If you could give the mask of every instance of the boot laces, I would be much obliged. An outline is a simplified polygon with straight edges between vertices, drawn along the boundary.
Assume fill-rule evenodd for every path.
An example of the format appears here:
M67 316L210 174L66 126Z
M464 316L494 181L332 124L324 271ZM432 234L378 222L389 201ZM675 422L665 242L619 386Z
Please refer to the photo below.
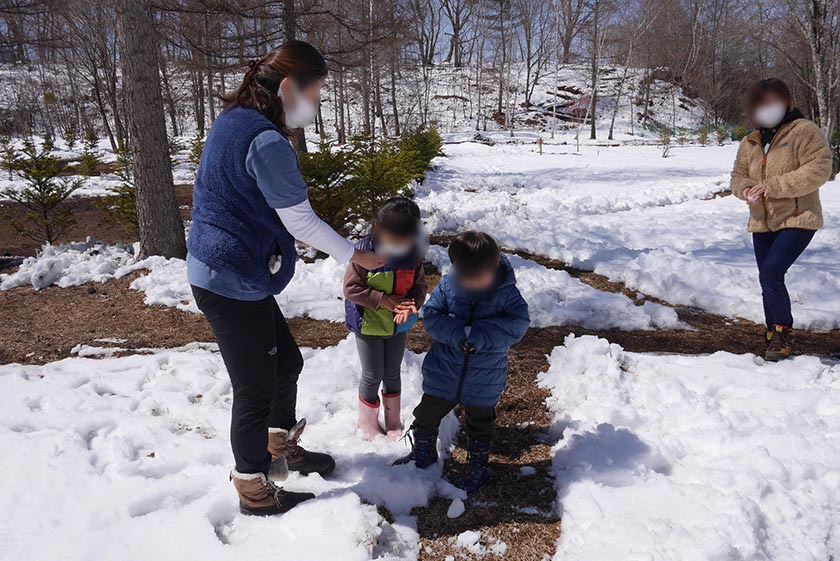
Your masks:
M264 487L267 493L272 496L275 503L280 508L283 504L285 496L285 492L283 488L275 484L273 481L266 479L264 482Z

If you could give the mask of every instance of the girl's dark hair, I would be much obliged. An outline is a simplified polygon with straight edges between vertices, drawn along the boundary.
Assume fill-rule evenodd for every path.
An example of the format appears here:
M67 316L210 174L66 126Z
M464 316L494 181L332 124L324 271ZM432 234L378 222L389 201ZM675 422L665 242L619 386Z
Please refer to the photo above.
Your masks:
M483 232L473 231L466 231L457 235L450 245L448 252L451 261L458 275L465 278L475 277L487 270L492 270L498 267L499 261L499 248L495 240L489 235Z
M771 95L782 99L786 101L788 110L792 109L793 105L792 95L789 88L785 82L780 79L774 78L757 81L750 89L746 98L746 107L747 113L751 115L755 108L763 102Z
M283 111L283 105L278 93L280 82L287 77L293 78L302 88L326 77L328 72L325 59L317 49L308 43L301 41L288 41L261 58L253 60L249 63L241 85L235 91L221 96L224 109L238 106L256 109L281 129L286 130Z
M374 224L386 231L394 235L402 237L415 237L419 235L421 228L421 214L418 206L413 200L399 196L388 199L376 212L373 219Z

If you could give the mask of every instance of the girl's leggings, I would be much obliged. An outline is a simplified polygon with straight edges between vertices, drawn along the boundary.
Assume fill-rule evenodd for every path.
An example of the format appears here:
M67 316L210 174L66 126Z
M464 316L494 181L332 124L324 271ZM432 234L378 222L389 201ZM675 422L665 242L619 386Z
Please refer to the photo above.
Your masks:
M814 236L815 230L789 228L773 232L753 233L754 249L758 267L767 328L771 328L775 325L793 327L790 297L785 285L785 276L788 270L809 244Z
M406 346L407 332L402 332L389 337L369 336L356 333L355 337L362 368L362 375L359 386L359 397L367 403L374 405L379 402L378 392L381 383L385 395L399 394L401 390L401 382L400 377L401 365Z

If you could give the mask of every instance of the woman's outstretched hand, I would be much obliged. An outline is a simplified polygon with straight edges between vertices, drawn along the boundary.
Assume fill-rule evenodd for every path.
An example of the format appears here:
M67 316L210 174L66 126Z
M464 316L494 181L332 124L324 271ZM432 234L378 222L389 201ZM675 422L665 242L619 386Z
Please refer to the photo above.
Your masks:
M354 252L351 258L351 262L359 265L367 270L373 270L385 265L385 262L374 253L373 252L361 251L357 249Z

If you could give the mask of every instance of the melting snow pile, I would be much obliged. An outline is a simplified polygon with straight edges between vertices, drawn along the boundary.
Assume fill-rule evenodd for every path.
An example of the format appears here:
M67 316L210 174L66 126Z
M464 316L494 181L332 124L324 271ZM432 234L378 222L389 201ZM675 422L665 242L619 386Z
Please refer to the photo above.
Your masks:
M554 465L563 523L556 559L584 561L610 559L729 561L733 559L823 561L840 556L840 364L805 356L780 364L765 364L751 355L665 356L628 353L600 338L571 336L550 355L550 368L539 383L553 392L548 404L563 435L556 447Z

